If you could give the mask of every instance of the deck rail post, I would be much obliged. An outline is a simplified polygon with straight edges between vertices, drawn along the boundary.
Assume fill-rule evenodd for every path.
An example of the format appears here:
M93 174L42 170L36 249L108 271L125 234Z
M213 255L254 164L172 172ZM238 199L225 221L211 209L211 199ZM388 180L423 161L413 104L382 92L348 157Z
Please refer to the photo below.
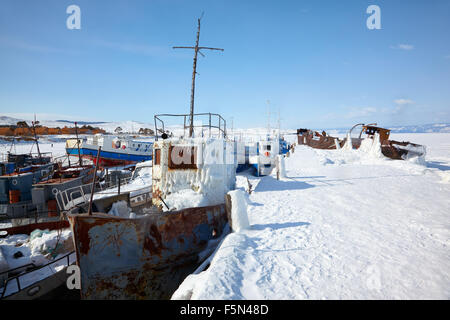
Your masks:
M101 150L101 146L99 146L97 154L95 169L92 183L90 199L88 213L88 215L92 215L92 207L93 197L95 189L95 186L97 171L99 163L99 159Z

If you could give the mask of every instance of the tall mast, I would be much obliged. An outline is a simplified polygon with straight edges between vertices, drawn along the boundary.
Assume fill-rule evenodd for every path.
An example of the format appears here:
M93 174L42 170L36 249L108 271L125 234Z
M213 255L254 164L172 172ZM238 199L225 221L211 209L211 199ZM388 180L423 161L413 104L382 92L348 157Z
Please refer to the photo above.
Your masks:
M280 115L280 108L278 108L278 135L280 138L281 134L280 135L281 130Z
M78 155L79 159L79 166L82 166L82 160L80 152L80 146L77 127L77 122L74 122L75 126L75 130L77 142Z
M198 18L198 26L195 47L179 46L173 47L173 49L194 49L193 69L192 80L191 91L190 108L189 131L189 137L193 136L194 105L195 87L195 80L197 72L196 73L197 62L198 52L203 56L205 55L199 50L205 49L210 50L215 50L224 51L224 49L219 48L203 47L199 47L200 26L200 22L202 17Z
M34 121L32 121L32 123L34 135L35 140L37 148L39 159L41 163L42 161L41 155L40 151L37 137L36 132L35 126L36 122L36 115L34 115Z

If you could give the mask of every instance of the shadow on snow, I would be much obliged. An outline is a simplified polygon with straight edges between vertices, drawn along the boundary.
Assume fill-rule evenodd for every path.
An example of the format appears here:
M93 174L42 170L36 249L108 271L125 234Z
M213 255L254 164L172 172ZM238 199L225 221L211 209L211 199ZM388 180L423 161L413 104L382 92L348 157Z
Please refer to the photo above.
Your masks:
M293 180L288 181L282 180L277 180L271 176L267 176L262 179L254 191L257 192L280 191L292 190L296 190L307 189L315 186L305 182Z

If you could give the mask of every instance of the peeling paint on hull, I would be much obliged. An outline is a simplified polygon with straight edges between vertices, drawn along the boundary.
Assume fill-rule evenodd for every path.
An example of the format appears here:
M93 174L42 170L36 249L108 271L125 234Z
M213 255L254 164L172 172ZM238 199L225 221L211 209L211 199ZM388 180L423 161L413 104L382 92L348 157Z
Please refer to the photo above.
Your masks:
M72 228L77 256L77 263L81 271L81 294L83 299L162 299L169 298L173 292L187 275L192 272L196 262L198 253L204 249L208 241L220 235L227 221L225 205L221 205L186 209L173 212L152 214L135 219L126 219L103 214L85 215L69 215L69 220Z

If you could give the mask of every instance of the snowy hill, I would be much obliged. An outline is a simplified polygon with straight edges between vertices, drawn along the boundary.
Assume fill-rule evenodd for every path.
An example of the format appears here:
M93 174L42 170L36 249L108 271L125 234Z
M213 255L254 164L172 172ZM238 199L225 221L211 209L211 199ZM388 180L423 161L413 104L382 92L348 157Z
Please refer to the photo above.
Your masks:
M413 126L402 126L390 127L391 131L394 133L419 133L446 132L450 132L450 124L446 123L441 123L443 124L432 124Z
M107 122L83 121L77 121L79 126L88 125L101 128L112 134L117 127L121 127L123 132L132 133L138 132L140 128L149 128L154 130L154 123L129 120L122 121ZM395 126L387 127L394 133L417 133L450 132L450 123L438 123L434 124L401 126ZM234 129L233 132L233 136L242 136L248 134L263 136L267 133L267 127L258 127L260 128ZM64 120L44 120L36 119L40 121L40 124L49 127L56 127L73 126L74 121ZM31 120L22 119L6 116L0 116L0 125L14 125L20 121L25 121L31 126ZM310 128L319 131L325 130L331 134L335 133L342 134L347 133L350 128ZM167 128L175 134L182 132L182 126L178 125L169 125ZM284 132L295 133L297 128L281 130ZM228 128L228 132L230 133L230 128ZM300 124L298 128L302 127Z
M23 121L23 119L19 119L11 117L5 116L0 116L0 125L16 125L18 121Z
M117 127L121 127L123 132L133 133L138 132L140 128L153 128L155 124L141 122L137 121L129 121L107 122L85 121L77 121L78 126L89 125L94 127L98 127L105 130L109 133L113 133ZM60 127L61 128L66 126L69 127L74 127L74 121L64 120L45 120L37 119L41 125L46 126L50 128ZM0 125L16 125L17 122L22 121L26 121L31 127L31 120L24 119L20 119L6 116L0 116Z
M446 133L450 132L450 123L438 123L434 124L417 125L399 126L383 126L383 124L378 124L381 126L391 130L392 133ZM331 134L344 134L348 132L351 128L330 128L326 129L320 128L315 128L314 130L320 131L324 130Z

